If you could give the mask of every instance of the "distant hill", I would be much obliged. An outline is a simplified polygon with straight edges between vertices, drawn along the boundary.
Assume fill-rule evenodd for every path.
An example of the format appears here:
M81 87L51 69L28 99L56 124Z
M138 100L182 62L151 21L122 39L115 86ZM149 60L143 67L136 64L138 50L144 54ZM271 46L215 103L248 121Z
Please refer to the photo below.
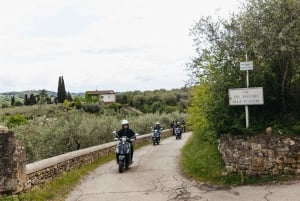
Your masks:
M8 92L0 93L0 95L9 96L9 97L13 96L24 99L25 94L29 95L31 94L35 94L33 95L41 94L39 93L43 90L26 90L28 91L15 92L17 91ZM48 91L46 89L46 92L49 97L56 96L57 93L56 92Z
M42 90L29 90L25 91L17 92L16 91L0 93L0 95L9 96L13 96L21 98L24 98L25 94L28 94L29 95L33 93L35 95L39 94ZM46 90L47 95L50 97L57 96L57 92L49 91ZM82 92L78 92L80 93L70 93L74 96L82 96L86 93Z
M10 105L12 95L13 96L14 96L16 101L20 101L23 102L24 100L25 95L26 93L29 97L32 94L36 95L40 94L42 90L28 90L26 91L17 92L15 91L0 93L0 104L4 104L3 103ZM57 96L57 92L49 91L46 90L48 97L55 97ZM71 93L73 97L76 96L82 96L86 93L81 92L79 93Z

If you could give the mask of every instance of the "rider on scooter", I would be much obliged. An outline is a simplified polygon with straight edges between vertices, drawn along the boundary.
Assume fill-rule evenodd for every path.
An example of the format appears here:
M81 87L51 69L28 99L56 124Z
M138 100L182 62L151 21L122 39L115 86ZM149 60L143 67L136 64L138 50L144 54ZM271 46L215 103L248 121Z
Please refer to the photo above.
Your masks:
M180 132L179 135L181 139L182 131L181 122L180 124L179 120L175 126L175 129L178 128Z
M117 137L120 138L123 136L127 136L128 139L135 137L135 134L133 130L129 128L129 122L125 119L124 118L121 122L121 124L122 128L117 132ZM131 149L131 162L132 164L133 153L134 149L133 151L133 144L129 139L128 142L129 142L131 146L130 145Z
M160 142L161 133L162 127L161 127L159 122L156 122L155 127L154 125L154 130L158 130L159 134L159 138L158 138Z

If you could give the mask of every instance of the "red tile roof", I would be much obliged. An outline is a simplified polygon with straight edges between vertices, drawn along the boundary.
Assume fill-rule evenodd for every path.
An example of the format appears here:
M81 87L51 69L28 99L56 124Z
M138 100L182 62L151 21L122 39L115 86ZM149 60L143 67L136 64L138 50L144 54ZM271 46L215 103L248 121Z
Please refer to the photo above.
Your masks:
M97 95L110 94L114 94L116 93L112 90L105 90L101 91L95 90L97 91L86 91L87 94L93 95Z

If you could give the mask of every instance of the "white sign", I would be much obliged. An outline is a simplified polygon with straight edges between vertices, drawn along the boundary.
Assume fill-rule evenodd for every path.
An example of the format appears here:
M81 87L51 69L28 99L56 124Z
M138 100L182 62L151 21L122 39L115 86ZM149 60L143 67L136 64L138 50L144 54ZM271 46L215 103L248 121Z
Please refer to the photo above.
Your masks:
M254 88L243 88L229 89L229 105L235 106L240 105L262 105L264 104L263 93L263 88L261 87L256 87Z
M253 61L248 61L246 62L240 62L240 70L243 71L249 70L253 70Z

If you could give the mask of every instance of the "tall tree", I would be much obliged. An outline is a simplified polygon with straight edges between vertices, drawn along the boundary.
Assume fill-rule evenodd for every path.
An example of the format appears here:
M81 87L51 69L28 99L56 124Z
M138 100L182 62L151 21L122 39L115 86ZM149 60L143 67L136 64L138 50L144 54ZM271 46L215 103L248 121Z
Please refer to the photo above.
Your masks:
M73 101L73 100L72 96L70 92L68 92L67 95L67 100L71 102Z
M32 93L30 96L30 104L33 105L37 104L36 96Z
M273 106L277 105L276 111L287 114L288 113L294 113L295 106L299 109L300 105L299 102L300 68L299 57L300 47L300 37L299 33L300 29L300 18L298 14L300 11L300 2L296 0L258 0L254 1L249 1L244 13L240 18L242 28L247 39L246 33L252 36L246 41L247 48L251 52L255 53L256 60L260 62L259 65L263 67L265 79L266 89L272 96L273 100L268 99Z
M67 94L66 93L64 81L63 76L60 76L59 79L58 86L57 97L58 103L63 103L66 98L67 98Z
M24 105L30 105L29 99L27 94L25 94L24 99Z
M11 106L14 106L15 104L15 97L13 95L11 98Z
M203 83L208 89L209 96L208 102L198 105L192 106L209 112L204 114L210 124L219 131L225 128L232 127L243 127L244 123L244 112L243 107L230 107L228 104L228 88L236 88L245 87L245 73L240 71L239 67L239 63L246 60L245 56L247 53L247 58L254 61L254 70L250 72L250 87L258 87L262 86L264 89L264 106L251 106L251 118L259 124L266 125L274 121L289 117L291 121L285 121L283 122L291 123L295 122L300 115L300 45L300 17L298 14L300 11L300 1L294 0L247 0L240 11L237 15L232 15L230 19L226 20L222 19L215 21L208 17L200 19L191 30L191 34L194 38L197 55L188 67L192 74L192 78L199 87L203 88ZM198 95L204 95L198 92L193 98L199 99Z
M41 104L43 104L47 103L48 95L46 90L44 89L42 89L39 94L39 101L37 101Z

